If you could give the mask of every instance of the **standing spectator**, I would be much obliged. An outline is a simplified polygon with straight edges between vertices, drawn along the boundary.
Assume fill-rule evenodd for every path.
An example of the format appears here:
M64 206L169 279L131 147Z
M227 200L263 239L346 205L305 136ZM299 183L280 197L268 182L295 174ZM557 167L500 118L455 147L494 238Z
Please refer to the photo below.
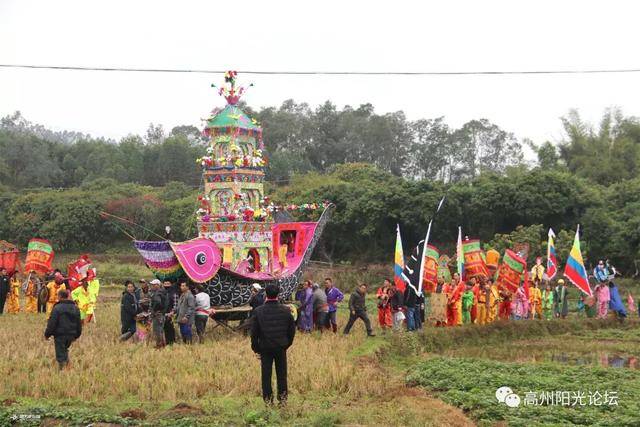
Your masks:
M419 314L416 308L417 302L417 294L415 289L413 286L407 285L405 289L404 296L404 305L406 310L407 330L412 331L416 330L416 316Z
M193 294L190 290L186 281L180 281L180 296L177 305L176 312L176 316L180 331L183 343L188 344L192 344L192 327L195 322L195 298Z
M331 278L325 278L325 290L327 297L327 302L329 307L328 314L328 322L327 327L331 327L334 333L337 333L337 307L339 302L343 301L344 297L343 293L339 289L334 286Z
M132 281L128 280L125 283L125 290L122 295L121 302L121 340L125 341L135 334L136 330L136 316L139 311L139 305L135 293L135 287Z
M46 313L47 304L48 298L48 290L44 282L37 276L36 276L34 271L34 279L36 296L37 312L40 313Z
M373 333L369 318L368 318L366 310L366 297L367 285L363 283L351 295L349 301L350 318L343 332L346 336L349 333L355 321L359 318L364 322L367 333L367 335L371 337L375 336Z
M329 308L325 291L322 290L318 284L314 284L313 287L312 305L313 307L313 323L316 329L322 332L322 330L325 326L327 321L328 312Z
M175 328L173 324L173 318L176 312L179 296L179 292L177 284L173 284L166 279L163 284L166 298L165 303L165 311L164 309L165 316L163 328L164 330L165 342L167 345L171 345L176 342Z
M161 348L165 346L164 326L165 320L166 298L166 293L164 289L162 289L162 284L159 279L155 279L150 282L151 286L152 286L150 296L150 307L152 322L152 331L156 344L156 348Z
M310 332L313 328L313 316L314 312L313 301L313 286L310 280L306 280L303 285L303 289L299 295L300 306L298 324L299 329L304 332Z
M378 289L376 294L378 301L377 305L378 307L378 319L379 325L384 332L384 328L391 328L393 324L392 320L391 305L390 300L391 288L391 284L390 280L385 278L382 286Z
M0 315L3 314L5 304L7 297L9 293L9 277L5 268L0 268Z
M204 336L208 319L211 312L210 301L210 297L204 290L203 286L200 284L196 285L197 293L195 296L195 324L196 330L200 344L204 342Z
M273 404L272 375L272 369L275 362L278 399L281 405L285 405L288 396L287 377L287 364L286 351L292 345L295 334L295 322L289 308L279 303L278 299L279 289L274 283L266 286L266 299L265 304L257 308L251 330L251 346L253 351L259 355L261 362L262 395L266 404Z
M250 316L253 316L256 308L264 304L264 291L260 284L256 283L252 283L251 294L249 301L249 304L251 308Z
M403 311L404 301L403 293L399 290L394 282L392 285L390 293L390 306L392 315L393 323L393 330L399 330L405 318Z
M58 297L59 301L53 308L44 333L45 339L49 339L52 335L54 338L54 342L56 357L60 370L69 366L69 361L68 350L73 341L80 337L82 330L82 324L79 310L72 300L69 300L69 292L63 289L59 291Z

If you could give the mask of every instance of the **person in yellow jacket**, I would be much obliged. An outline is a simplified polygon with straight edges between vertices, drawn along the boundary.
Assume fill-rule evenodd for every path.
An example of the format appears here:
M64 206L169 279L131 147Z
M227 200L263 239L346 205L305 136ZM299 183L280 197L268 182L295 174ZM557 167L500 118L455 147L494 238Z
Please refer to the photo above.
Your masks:
M90 280L86 279L82 280L81 285L76 288L71 294L72 298L76 303L80 311L81 317L83 324L90 322L93 318L94 310L99 290L99 281L95 278Z
M477 323L482 325L490 323L492 321L491 316L492 306L496 305L495 304L495 298L492 291L491 279L486 279L481 282L483 282L477 298L478 300L477 311L478 309L477 319Z
M10 286L7 303L7 312L11 314L15 314L20 312L20 300L19 296L20 294L21 282L19 278L17 273L10 279Z
M537 279L533 281L533 287L530 287L529 292L529 299L530 307L531 319L542 319L542 294L540 289L538 286L539 281Z
M35 271L32 271L29 275L26 286L25 293L26 297L25 312L30 313L37 313L37 296L38 288L37 281L39 280L36 275Z
M488 319L487 323L493 322L498 316L498 308L500 300L500 295L498 285L494 283L491 279L488 279L487 282L490 288L490 300L489 304L490 308L488 315Z
M58 294L59 290L66 290L66 287L63 282L63 278L61 273L57 272L54 277L54 279L47 284L48 296L46 307L47 318L49 318L54 305L59 301Z

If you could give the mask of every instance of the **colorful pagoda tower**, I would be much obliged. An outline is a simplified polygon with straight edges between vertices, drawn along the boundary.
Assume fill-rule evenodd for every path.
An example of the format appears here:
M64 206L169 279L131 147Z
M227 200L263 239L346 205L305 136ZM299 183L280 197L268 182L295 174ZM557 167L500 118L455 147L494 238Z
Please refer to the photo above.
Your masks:
M238 103L246 89L236 87L236 72L229 71L225 75L225 85L218 90L228 104L222 109L214 110L208 119L203 134L209 138L205 156L196 161L203 167L203 192L198 198L199 206L197 212L198 237L184 242L135 240L133 244L158 279L175 281L185 277L195 283L201 283L211 298L212 307L243 306L249 302L251 284L259 283L262 287L272 283L279 286L281 298L286 299L295 291L334 206L327 202L298 205L275 206L264 195L264 169L266 162L263 153L262 128L239 108ZM323 208L320 218L314 222L294 222L287 211L309 213Z
M255 120L251 119L236 105L246 89L236 87L236 73L230 71L225 74L225 86L218 91L227 100L227 104L222 110L214 110L207 122L203 133L210 139L206 156L198 160L203 168L204 194L200 196L201 207L198 212L198 224L199 236L209 238L216 242L223 252L223 266L235 270L257 272L270 270L269 260L273 258L272 245L271 216L265 206L263 182L266 162L263 156L262 130Z

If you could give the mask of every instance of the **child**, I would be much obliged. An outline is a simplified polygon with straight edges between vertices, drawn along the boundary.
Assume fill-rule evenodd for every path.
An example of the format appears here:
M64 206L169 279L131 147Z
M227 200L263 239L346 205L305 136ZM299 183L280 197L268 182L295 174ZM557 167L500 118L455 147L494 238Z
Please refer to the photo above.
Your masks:
M462 319L464 324L471 323L471 310L473 306L474 299L474 295L471 283L466 285L466 290L463 294L461 299L462 311Z
M554 298L552 289L551 291L551 286L549 282L547 282L545 288L546 289L542 292L541 303L542 311L546 320L551 320L553 314Z

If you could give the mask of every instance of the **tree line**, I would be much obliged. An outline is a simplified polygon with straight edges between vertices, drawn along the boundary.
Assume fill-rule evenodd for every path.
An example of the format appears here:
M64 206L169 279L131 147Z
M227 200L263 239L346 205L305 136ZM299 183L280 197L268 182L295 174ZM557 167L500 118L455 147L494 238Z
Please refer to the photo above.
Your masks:
M442 118L408 121L401 112L378 115L370 105L338 109L328 102L312 110L308 105L287 101L282 106L248 112L263 125L268 158L268 192L275 201L298 203L329 200L338 205L316 257L339 261L378 261L391 259L396 222L401 225L407 250L421 239L438 200L446 193L447 201L435 221L433 240L451 254L458 224L468 236L479 237L490 246L503 247L511 239L527 240L540 254L546 239L546 228L553 227L559 235L559 246L570 240L578 222L583 228L583 246L589 260L608 256L621 268L631 272L640 256L640 124L636 118L623 116L619 111L607 111L597 129L583 122L575 111L563 119L567 137L559 144L518 141L514 136L486 120L474 120L455 130L448 127ZM194 216L200 171L194 160L203 152L206 143L195 126L179 126L166 133L161 126L150 126L145 136L127 135L119 143L72 132L53 132L25 120L19 113L0 120L0 236L23 245L35 234L50 239L61 250L101 250L126 241L126 232L140 238L151 238L170 224L174 240L185 239L196 235ZM98 215L102 210L130 219L145 228L128 230ZM523 164L523 146L528 146L537 154L537 166Z

